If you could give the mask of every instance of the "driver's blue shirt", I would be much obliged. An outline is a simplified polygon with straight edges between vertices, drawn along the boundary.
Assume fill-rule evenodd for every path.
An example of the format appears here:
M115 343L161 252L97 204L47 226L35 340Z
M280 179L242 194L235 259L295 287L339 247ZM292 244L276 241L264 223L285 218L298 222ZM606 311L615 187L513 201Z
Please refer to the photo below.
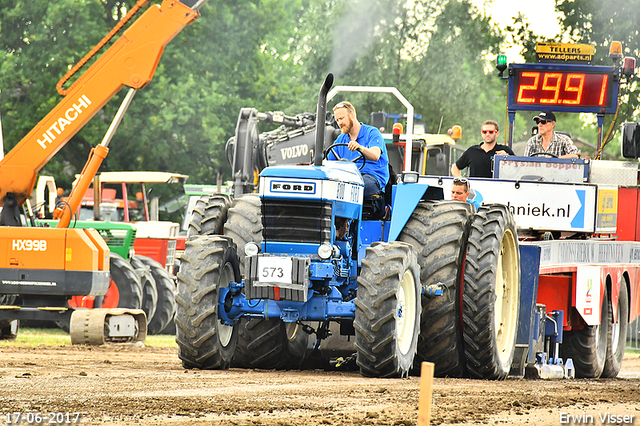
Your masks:
M385 141L380 131L375 127L360 123L361 125L356 141L365 148L376 147L380 148L381 152L380 158L376 161L366 160L364 167L360 170L361 174L368 174L374 176L383 191L389 179L389 173L388 158ZM362 154L358 151L352 151L346 146L338 146L333 148L342 159L353 160ZM341 143L347 144L351 141L349 135L342 133L335 141L336 144ZM328 160L337 160L331 150L327 156Z

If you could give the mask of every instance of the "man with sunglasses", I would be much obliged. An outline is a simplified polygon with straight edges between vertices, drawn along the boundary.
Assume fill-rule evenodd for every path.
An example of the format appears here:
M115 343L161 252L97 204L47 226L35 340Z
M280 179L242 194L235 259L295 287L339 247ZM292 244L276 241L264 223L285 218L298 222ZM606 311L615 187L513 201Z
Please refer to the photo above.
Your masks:
M529 139L525 149L524 156L528 156L544 154L548 154L548 156L560 158L579 158L579 151L570 138L564 135L554 132L556 122L556 118L553 112L545 111L532 118L537 123L538 133Z
M345 159L350 160L356 159L362 154L367 161L361 171L365 186L364 193L365 198L382 193L389 179L389 163L384 139L381 133L377 128L358 122L355 108L351 103L344 101L335 105L333 109L334 117L342 132L335 141L336 144L343 143L349 145L335 147L326 157L331 160ZM340 157L336 159L333 150Z
M452 176L456 177L460 176L463 169L469 166L469 177L478 177L493 178L491 169L492 161L494 155L514 155L514 152L506 145L497 144L497 139L499 131L499 127L498 123L492 120L487 120L482 124L481 131L483 142L478 145L470 146L455 163L451 167L451 172Z

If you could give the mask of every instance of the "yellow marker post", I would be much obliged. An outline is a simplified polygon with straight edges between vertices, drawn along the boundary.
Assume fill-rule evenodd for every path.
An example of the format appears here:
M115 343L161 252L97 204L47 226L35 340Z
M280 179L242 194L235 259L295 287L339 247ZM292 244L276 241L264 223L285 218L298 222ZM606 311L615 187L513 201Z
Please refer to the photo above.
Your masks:
M434 364L430 362L422 362L421 371L420 389L418 413L418 426L428 426L430 422L431 407L434 370Z

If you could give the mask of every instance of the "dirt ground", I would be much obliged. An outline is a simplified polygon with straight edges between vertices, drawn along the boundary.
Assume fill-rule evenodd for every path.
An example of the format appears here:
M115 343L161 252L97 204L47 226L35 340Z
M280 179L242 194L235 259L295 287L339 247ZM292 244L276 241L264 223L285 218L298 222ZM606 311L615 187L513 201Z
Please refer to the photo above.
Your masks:
M306 425L417 425L420 378L394 379L367 379L352 371L327 371L320 369L300 371L273 371L233 369L226 371L183 370L175 349L133 345L93 347L28 347L11 345L0 348L0 423L14 424L15 416L8 418L7 413L22 413L21 425L38 423L36 413L42 413L41 423L61 423L78 421L82 424L155 425L257 425L265 426ZM640 353L625 356L620 377L607 380L528 380L513 378L498 382L458 379L434 379L431 425L521 424L542 425L577 424L567 416L578 416L591 424L613 424L599 419L607 414L627 416L628 424L640 425ZM608 418L625 421L624 417Z

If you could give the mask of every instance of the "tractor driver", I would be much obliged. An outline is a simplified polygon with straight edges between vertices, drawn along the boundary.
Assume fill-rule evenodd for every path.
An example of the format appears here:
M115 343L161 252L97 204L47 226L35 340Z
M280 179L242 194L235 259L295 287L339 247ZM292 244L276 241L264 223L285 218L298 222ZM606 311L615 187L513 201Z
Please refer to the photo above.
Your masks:
M351 160L359 157L361 152L367 161L361 171L364 182L364 198L382 193L389 179L389 165L385 142L380 131L374 127L358 122L355 108L351 103L344 101L335 105L333 109L334 116L342 132L334 142L348 144L348 146L338 146L333 149L341 159ZM331 151L326 158L332 160L338 160Z

